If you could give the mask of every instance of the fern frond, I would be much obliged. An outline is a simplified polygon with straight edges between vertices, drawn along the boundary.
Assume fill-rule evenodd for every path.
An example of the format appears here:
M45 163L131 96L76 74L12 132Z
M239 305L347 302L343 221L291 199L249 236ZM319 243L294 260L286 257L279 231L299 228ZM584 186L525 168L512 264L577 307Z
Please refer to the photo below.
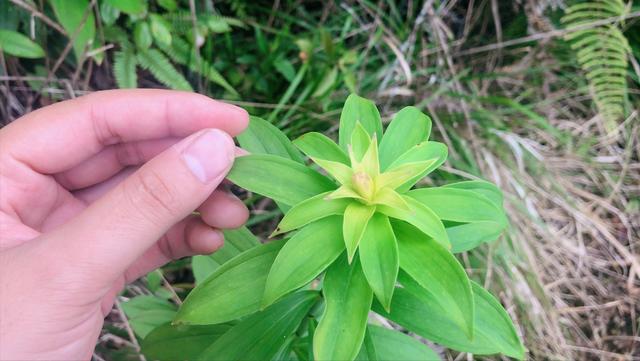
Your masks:
M124 47L122 50L115 53L114 58L113 70L116 81L119 88L137 88L137 76L136 69L137 61L132 49L128 47Z
M166 56L156 49L150 49L144 50L140 49L138 53L137 58L139 65L145 69L150 71L156 79L171 89L192 91L193 89L186 79L180 74L166 57Z
M581 68L585 71L591 94L599 112L610 126L624 116L625 110L624 106L627 94L627 79L628 55L631 49L618 24L612 24L593 27L576 31L570 31L565 37L571 44ZM562 20L568 30L597 21L613 17L623 17L627 10L622 0L590 0L586 2L576 3L568 8Z

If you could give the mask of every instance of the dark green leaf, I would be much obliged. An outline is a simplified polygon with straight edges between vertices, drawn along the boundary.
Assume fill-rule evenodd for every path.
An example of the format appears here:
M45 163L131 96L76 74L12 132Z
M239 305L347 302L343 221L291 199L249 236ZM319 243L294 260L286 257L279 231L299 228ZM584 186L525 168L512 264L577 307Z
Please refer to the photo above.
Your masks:
M377 108L373 102L352 93L347 99L342 110L340 119L339 138L339 144L345 151L351 140L351 135L357 123L359 121L370 136L376 135L379 140L383 133L382 128L381 118Z
M284 244L284 240L281 240L254 247L237 256L220 267L209 277L197 287L188 295L175 318L175 323L192 324L214 324L227 322L252 313L259 309L268 272L279 251Z
M318 194L335 189L336 185L329 179L305 165L278 156L262 154L237 157L227 178L239 186L251 191L271 198L287 205L294 205Z
M92 9L89 5L89 0L50 0L49 2L52 7L57 18L69 37L75 36L73 46L76 59L79 60L83 58L85 53L93 41L95 36L95 20ZM85 13L87 15L85 20Z
M281 348L288 338L298 327L312 306L318 300L318 293L314 291L304 291L292 294L267 308L241 321L217 340L200 355L197 359L206 360L270 360Z
M298 150L292 144L285 134L272 124L261 118L251 116L249 125L245 131L237 137L241 147L253 154L269 154L291 159L299 163L304 163L304 159Z
M347 256L342 256L327 270L324 281L323 292L325 300L325 309L315 333L313 341L314 356L316 361L353 360L359 352L365 333L369 310L372 302L373 294L361 269L359 260L355 259L353 263L349 266Z
M315 132L311 132L305 134L293 141L294 145L308 156L314 158L327 160L335 162L339 162L349 166L349 158L345 152L331 139L320 133Z
M413 147L429 139L431 128L431 119L415 107L405 107L395 115L385 132L380 144L380 166L383 171L399 157Z
M284 295L305 285L313 280L343 252L345 247L342 235L342 217L336 216L331 216L312 223L304 227L291 238L280 251L271 268L266 283L264 297L262 303L263 307L271 304Z
M44 50L36 43L27 37L15 31L5 30L0 29L0 48L5 54L25 58L40 58L45 56Z
M452 254L438 243L402 223L397 223L394 228L400 255L400 267L412 277L423 287L428 289L435 299L448 313L455 322L465 330L469 337L473 337L474 305L470 282L462 266Z
M137 296L122 304L122 308L126 315L132 328L137 335L142 338L146 337L152 330L161 325L170 322L176 314L176 306L166 300L153 296L148 296Z
M141 344L141 348L142 352L148 360L166 361L185 360L193 360L217 339L229 330L232 327L226 324L218 325L193 326L164 324L156 328L145 337Z
M141 15L145 13L147 9L147 2L144 0L102 0L104 1L113 7L125 13L133 15Z

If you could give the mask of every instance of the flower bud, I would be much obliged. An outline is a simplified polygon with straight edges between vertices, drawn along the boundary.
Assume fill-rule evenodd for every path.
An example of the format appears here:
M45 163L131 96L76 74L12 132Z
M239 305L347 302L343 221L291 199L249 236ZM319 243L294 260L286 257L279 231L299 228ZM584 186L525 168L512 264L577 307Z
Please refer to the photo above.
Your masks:
M360 196L367 200L372 200L375 192L375 186L373 181L371 177L366 173L361 171L353 174L352 178L353 188Z

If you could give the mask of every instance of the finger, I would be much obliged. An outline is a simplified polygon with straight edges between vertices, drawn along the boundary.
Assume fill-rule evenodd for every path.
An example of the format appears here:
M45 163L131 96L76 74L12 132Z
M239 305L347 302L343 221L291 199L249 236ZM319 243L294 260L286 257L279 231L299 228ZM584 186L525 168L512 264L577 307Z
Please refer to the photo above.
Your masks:
M205 223L197 216L190 216L183 221L177 224L173 227L153 246L149 249L134 263L125 271L125 281L129 283L146 274L160 267L173 260L195 255L212 253L223 246L224 240L223 233L219 230L211 227Z
M212 227L223 229L233 229L242 226L247 220L249 216L249 211L242 201L235 196L222 190L216 190L198 209L204 222Z
M166 138L123 143L108 146L96 154L83 161L74 167L55 175L56 180L64 187L69 190L75 190L88 187L104 181L115 175L123 169L130 166L140 165L154 157L171 146L178 142L182 138Z
M135 90L114 90L98 92L37 110L8 125L0 134L0 142L9 151L7 155L29 166L40 173L53 174L69 169L102 150L105 146L126 142L174 137L183 137L206 128L218 128L233 136L238 134L246 127L248 120L247 112L238 107L213 100L205 96L192 93L152 89L137 89Z
M65 255L74 262L86 265L85 273L105 282L112 282L175 224L182 220L207 199L224 178L233 163L235 145L228 135L218 130L205 130L187 138L151 160L105 195L90 205L84 212L49 235Z

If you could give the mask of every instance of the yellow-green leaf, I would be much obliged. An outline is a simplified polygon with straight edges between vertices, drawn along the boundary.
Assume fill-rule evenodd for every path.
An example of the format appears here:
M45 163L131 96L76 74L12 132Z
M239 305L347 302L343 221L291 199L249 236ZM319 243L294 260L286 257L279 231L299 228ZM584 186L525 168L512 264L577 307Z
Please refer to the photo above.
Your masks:
M293 144L304 153L311 158L323 159L331 161L339 162L349 166L349 159L346 153L331 139L320 133L315 132L311 132L305 134L293 141Z
M285 215L278 225L272 236L294 230L304 226L314 221L333 215L339 215L343 214L346 208L351 201L346 199L328 199L329 192L325 192L313 197L299 203L292 207Z
M360 122L371 138L375 133L379 138L383 135L381 118L377 108L373 102L367 99L361 97L355 94L351 94L346 100L340 117L339 140L339 145L346 151L351 138L351 135L355 128L357 122Z
M402 196L409 207L409 211L401 209L389 207L385 205L378 205L376 210L392 218L398 219L409 223L414 226L428 236L435 240L447 249L451 248L444 226L436 214L426 206L411 197Z
M367 224L374 213L376 208L375 206L371 206L365 205L357 201L354 201L349 204L345 210L343 228L343 234L348 256L349 264L353 259L353 258L367 226Z
M429 139L431 128L431 119L415 107L410 106L402 109L395 115L386 130L380 144L380 165L383 170L393 163L398 157L413 147Z

